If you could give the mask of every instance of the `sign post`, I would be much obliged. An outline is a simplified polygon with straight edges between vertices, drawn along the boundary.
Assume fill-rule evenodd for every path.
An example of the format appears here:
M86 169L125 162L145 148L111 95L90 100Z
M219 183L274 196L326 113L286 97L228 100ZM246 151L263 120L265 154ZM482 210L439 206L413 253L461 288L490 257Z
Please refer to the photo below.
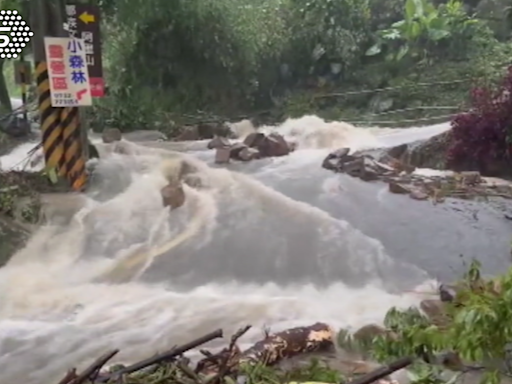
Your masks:
M66 10L68 29L70 36L76 38L84 40L85 51L92 97L97 98L105 97L105 86L102 63L101 41L100 28L100 11L98 6L87 4L70 4L66 6Z

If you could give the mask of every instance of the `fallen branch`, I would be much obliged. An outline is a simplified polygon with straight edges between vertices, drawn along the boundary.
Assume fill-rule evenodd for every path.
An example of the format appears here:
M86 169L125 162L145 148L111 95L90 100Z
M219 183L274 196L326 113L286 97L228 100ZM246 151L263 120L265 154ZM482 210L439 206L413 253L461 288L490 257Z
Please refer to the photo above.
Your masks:
M67 384L69 383L76 378L77 378L76 369L75 368L68 370L68 371L64 377L60 380L58 384Z
M244 335L251 327L249 324L236 332L231 338L229 346L223 349L217 354L212 354L208 353L207 357L198 362L195 371L196 373L200 373L204 375L215 375L207 382L212 384L217 382L224 376L235 369L239 367L239 363L241 356L241 352L236 343L240 337Z
M369 384L384 378L394 372L404 368L410 365L415 361L415 357L405 357L397 360L385 366L380 367L369 373L361 376L355 379L350 381L349 384Z
M175 347L168 351L147 359L141 361L117 371L109 375L98 378L98 382L105 383L113 379L118 379L124 375L132 373L153 365L166 361L171 361L186 352L210 341L214 339L223 337L223 332L221 328L212 332L183 345Z
M68 371L65 377L61 380L60 384L82 384L88 380L94 375L98 373L105 364L114 356L120 351L118 350L114 350L104 354L97 359L79 375L75 375L75 370ZM70 381L63 381L69 376Z

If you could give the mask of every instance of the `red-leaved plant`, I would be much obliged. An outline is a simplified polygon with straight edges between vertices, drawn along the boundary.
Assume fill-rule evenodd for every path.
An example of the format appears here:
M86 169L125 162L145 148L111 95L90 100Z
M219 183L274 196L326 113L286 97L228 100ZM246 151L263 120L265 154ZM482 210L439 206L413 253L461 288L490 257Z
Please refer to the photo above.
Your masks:
M512 67L509 67L507 73L500 86L495 89L487 87L478 87L471 90L471 110L457 115L451 122L452 130L451 145L447 155L448 165L453 166L460 164L473 164L479 168L484 167L489 161L508 159L512 149Z

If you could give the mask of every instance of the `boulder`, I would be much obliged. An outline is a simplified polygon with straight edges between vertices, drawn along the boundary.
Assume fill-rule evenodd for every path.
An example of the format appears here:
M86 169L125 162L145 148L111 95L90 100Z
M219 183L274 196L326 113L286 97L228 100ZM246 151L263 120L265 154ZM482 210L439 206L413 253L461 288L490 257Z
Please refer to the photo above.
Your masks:
M287 142L283 136L279 134L274 132L269 135L269 138L271 138L278 142L281 148L282 147L283 148L283 152L286 152L286 155L290 153L292 150L292 146Z
M408 148L408 146L407 144L403 144L391 148L385 153L390 157L396 159L400 159L406 152Z
M181 207L184 203L186 198L184 190L181 184L173 183L169 184L161 189L162 201L164 207L171 207L171 209L175 209Z
M427 140L409 144L404 144L388 149L385 156L388 156L398 160L402 163L413 167L422 168L429 168L443 170L447 169L446 162L446 154L451 143L451 135L450 130L441 134L432 137Z
M285 156L290 153L290 149L287 143L282 136L277 134L273 134L272 136L265 136L262 140L258 145L257 148L260 153L262 157L276 157Z
M102 134L102 138L103 142L108 144L113 143L122 139L122 134L120 130L116 128L107 128L103 130Z
M231 144L229 140L229 139L223 137L217 136L216 136L207 144L207 148L210 149L214 149L226 147L229 147Z
M239 160L240 161L241 159L239 155L241 151L247 148L247 147L245 144L241 143L234 143L230 148L230 158L235 160Z
M350 148L345 147L336 150L328 155L329 158L335 158L341 160L345 158L349 154L350 150Z
M351 176L359 178L364 181L374 181L379 179L386 171L380 168L376 162L371 159L363 157L359 157L346 163L342 165L342 171L345 172Z
M362 181L370 182L371 181L375 181L379 179L380 178L380 174L375 170L367 167L364 167L362 171L358 176Z
M253 148L257 148L260 144L265 138L265 134L258 132L252 132L254 133L250 133L244 140L243 143L248 147Z
M429 197L429 195L424 191L418 188L415 188L410 191L409 196L411 199L418 200L427 200Z
M409 174L413 173L416 169L416 167L409 164L394 157L389 156L391 155L388 155L384 156L379 159L379 163L383 166L384 166L388 167L390 171L393 171L397 173L405 172L405 173Z
M454 287L444 284L440 284L438 290L441 302L453 302L455 299L457 293Z
M480 172L482 176L509 177L512 175L512 162L508 159L498 159L488 158L484 161L478 162L476 158L470 158L460 161L447 163L446 156L452 143L451 131L448 131L425 140L414 143L401 145L388 149L383 157L390 156L411 167L424 168L429 168L441 170L445 170L449 169L458 172Z
M254 148L248 148L245 144L241 143L236 143L231 145L218 147L216 150L215 162L218 164L224 164L229 163L230 160L244 161L248 161L260 158L260 154L258 150Z
M373 181L378 180L385 176L394 175L398 172L394 168L384 163L375 160L372 156L366 155L349 155L350 149L348 148L341 148L329 154L324 160L322 164L323 168L337 172L342 172L354 177L357 177L364 181Z
M260 154L258 150L254 148L245 147L238 154L238 156L239 160L244 161L249 161L254 160L260 158Z
M231 148L229 147L224 147L220 148L216 149L215 159L215 163L220 164L224 164L229 163L229 162L231 158Z
M357 177L363 172L364 172L365 165L365 161L364 157L360 157L338 165L342 165L341 166L340 170L352 176Z
M394 194L408 194L411 192L410 191L407 187L402 184L395 182L391 181L393 182L389 182L388 186L389 188L389 192L393 193Z
M322 167L329 170L336 172L342 172L344 163L345 163L356 158L349 156L350 148L341 148L328 154L322 163Z
M265 157L275 157L288 155L292 151L292 146L287 143L283 136L276 133L265 136L263 133L255 132L248 135L242 143L237 143L231 144L227 139L219 137L214 138L207 146L211 149L216 149L216 158L215 162L219 164L228 163L230 159L241 161L248 161Z

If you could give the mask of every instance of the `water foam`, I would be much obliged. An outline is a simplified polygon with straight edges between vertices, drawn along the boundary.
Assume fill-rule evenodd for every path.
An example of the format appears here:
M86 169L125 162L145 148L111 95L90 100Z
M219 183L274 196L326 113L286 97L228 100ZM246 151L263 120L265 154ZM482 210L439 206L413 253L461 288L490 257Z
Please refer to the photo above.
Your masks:
M355 327L371 322L379 323L390 306L408 307L416 304L421 297L414 293L389 293L384 290L375 269L379 263L392 263L378 242L317 208L293 200L247 176L222 169L213 169L192 157L164 150L157 150L123 142L115 145L99 145L100 153L107 156L96 165L101 181L87 198L87 203L69 226L49 225L38 230L25 247L16 254L5 268L0 269L0 367L5 383L16 380L37 384L56 378L71 366L82 366L112 347L121 348L120 362L144 358L220 326L228 333L247 323L256 326L245 338L246 344L259 339L264 325L276 330L323 320L335 327ZM291 120L276 129L299 142L299 150L289 157L276 160L271 166L277 171L298 169L297 163L317 161L322 151L339 146L363 147L383 146L378 134L342 123L326 123L315 117L309 117ZM187 205L171 213L161 206L159 191L170 175L162 173L162 163L177 158L192 163L199 179L198 187L186 186ZM252 283L236 277L252 274L286 272L298 268L305 274L324 276L322 270L346 270L347 275L364 272L366 284L355 288L341 281L328 280L324 286L291 279L276 282ZM135 256L142 266L120 284L113 284L107 274ZM193 274L203 271L210 280L184 286L176 286L176 271ZM301 236L315 230L317 246L309 256L294 257L306 244L296 243ZM22 151L18 149L3 158L15 163ZM230 273L231 281L219 278L226 270ZM259 245L260 252L247 246L252 241Z

